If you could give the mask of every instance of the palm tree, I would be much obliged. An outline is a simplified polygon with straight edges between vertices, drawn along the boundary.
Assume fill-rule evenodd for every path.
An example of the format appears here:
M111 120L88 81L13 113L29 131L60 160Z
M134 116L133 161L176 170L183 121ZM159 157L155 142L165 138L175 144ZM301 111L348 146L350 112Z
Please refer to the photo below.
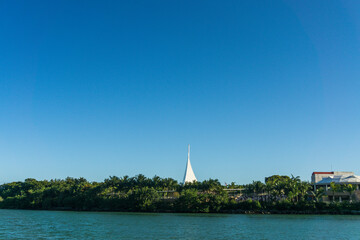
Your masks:
M314 201L317 202L319 202L322 197L324 194L324 189L322 188L318 188L314 191L311 191L311 195L314 197Z
M106 187L111 187L115 189L117 189L119 185L120 181L120 179L116 176L110 176L109 179L105 179L104 182Z
M281 198L281 196L284 192L284 181L283 181L278 178L276 178L271 182L273 186L272 188L273 192L275 195L275 197L277 197Z
M290 191L287 195L287 199L291 201L292 202L294 202L294 199L297 198L298 194L298 190L294 188L294 189Z
M300 182L299 185L299 192L301 200L304 201L309 189L310 189L310 184L307 182Z
M271 198L271 192L273 189L273 183L270 181L266 182L266 183L264 188L268 195L268 200L272 199Z
M298 176L294 177L291 173L291 180L297 183L300 183L301 182L300 177L301 176Z
M159 176L155 175L152 179L152 184L151 184L153 188L158 189L160 187L162 179L161 181L161 178Z
M238 188L238 187L235 182L231 182L231 183L226 185L226 188L231 189L233 189Z
M135 176L135 180L137 185L140 187L144 187L146 184L147 178L142 174L137 174L139 175Z
M333 194L333 202L335 201L334 194L335 196L335 191L336 193L339 189L339 187L333 182L331 182L330 185L331 190Z
M352 184L348 184L344 186L344 189L349 193L349 197L351 203L352 201L352 196L355 190L355 186L352 185Z
M166 178L162 180L164 189L167 190L172 190L176 189L178 184L177 181L171 178Z
M221 184L218 179L208 179L210 180L205 180L202 182L200 187L202 191L207 192L212 192L217 191L221 189L222 189L222 188Z
M261 182L259 181L253 181L254 188L254 192L257 194L263 193L264 189L265 189L265 185Z

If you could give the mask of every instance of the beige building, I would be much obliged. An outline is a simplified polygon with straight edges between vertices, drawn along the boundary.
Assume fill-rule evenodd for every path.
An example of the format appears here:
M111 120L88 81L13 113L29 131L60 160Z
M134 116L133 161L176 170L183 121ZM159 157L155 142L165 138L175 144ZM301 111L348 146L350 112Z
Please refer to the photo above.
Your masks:
M322 180L323 179L332 176L349 176L354 175L354 172L348 172L340 171L342 172L336 171L333 171L329 172L314 172L312 173L311 182L312 184L316 184Z
M345 185L350 184L356 187L354 194L356 200L360 200L360 193L359 189L360 183L360 176L354 175L354 172L339 172L333 171L335 172L313 172L311 179L311 183L313 184L315 190L320 187L324 189L327 200L332 200L332 201L336 200L340 201L345 200L350 200L351 196L345 190L335 192L330 189L330 183L334 183L338 185Z

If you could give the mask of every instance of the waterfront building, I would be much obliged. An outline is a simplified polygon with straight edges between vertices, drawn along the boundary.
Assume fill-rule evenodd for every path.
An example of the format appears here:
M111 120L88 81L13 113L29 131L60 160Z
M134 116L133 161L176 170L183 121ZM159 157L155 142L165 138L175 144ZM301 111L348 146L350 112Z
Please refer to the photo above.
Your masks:
M330 189L331 182L337 185L346 185L350 184L354 186L356 190L354 192L357 200L360 200L360 193L359 189L360 183L360 176L355 175L354 172L339 172L334 171L330 172L312 172L311 182L314 186L314 190L321 187L325 190L325 192L329 199L332 198L332 200L338 199L339 201L349 199L352 197L346 191L342 190L336 192Z
M316 184L323 179L326 178L333 176L347 176L354 175L354 172L335 171L330 171L332 172L314 172L312 173L311 182L312 184Z
M316 184L321 186L322 185L326 186L331 185L329 184L333 182L336 184L350 184L355 185L359 190L360 178L360 177L355 175L346 176L342 175L334 175L336 176L331 176L324 178Z
M326 191L330 184L330 183L334 182L336 184L352 184L357 186L357 188L360 184L360 176L355 175L354 172L339 172L333 171L331 172L313 172L311 179L311 181L312 185L313 183L315 190L317 186L320 186L325 187Z
M183 184L187 183L191 183L195 181L196 182L197 180L193 171L190 161L190 143L188 146L188 156L185 172L183 182Z

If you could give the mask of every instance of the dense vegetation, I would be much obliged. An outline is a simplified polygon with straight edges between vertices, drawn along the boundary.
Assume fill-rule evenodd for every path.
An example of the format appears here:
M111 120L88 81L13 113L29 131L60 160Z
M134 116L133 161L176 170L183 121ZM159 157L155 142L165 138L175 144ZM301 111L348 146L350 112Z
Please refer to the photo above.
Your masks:
M63 180L38 181L34 179L27 179L23 182L14 182L0 185L0 208L31 209L74 210L115 211L150 211L173 212L222 212L243 213L247 212L268 213L356 213L360 208L360 204L349 201L340 203L336 202L328 203L322 202L321 198L324 193L323 188L313 192L310 184L302 181L297 177L279 176L273 176L266 178L265 183L258 181L245 185L236 185L234 182L223 187L218 180L211 179L186 185L179 184L175 179L158 177L148 178L141 174L134 177L125 176L120 178L114 176L104 180L104 182L90 182L83 178L67 178ZM338 186L332 185L333 191L348 191L350 195L355 191L351 185L344 186L341 190ZM234 191L229 189L237 189L238 192Z

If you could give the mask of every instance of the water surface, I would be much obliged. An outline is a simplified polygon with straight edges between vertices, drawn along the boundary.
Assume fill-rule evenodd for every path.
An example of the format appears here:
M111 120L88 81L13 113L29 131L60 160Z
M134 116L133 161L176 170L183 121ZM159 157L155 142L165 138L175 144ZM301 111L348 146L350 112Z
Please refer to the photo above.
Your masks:
M43 211L18 210L0 210L0 239L122 239L360 239L360 216L320 215L241 215L219 214L179 214L133 213L77 212Z

